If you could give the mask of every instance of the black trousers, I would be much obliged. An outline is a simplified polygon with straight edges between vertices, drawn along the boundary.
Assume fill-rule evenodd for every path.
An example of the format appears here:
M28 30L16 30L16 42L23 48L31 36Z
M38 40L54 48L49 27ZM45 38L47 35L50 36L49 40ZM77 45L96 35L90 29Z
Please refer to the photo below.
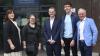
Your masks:
M27 56L37 56L38 52L38 44L36 43L34 44L35 48L34 46L34 51L33 52L31 51L27 51L26 49L26 52ZM27 44L30 45L32 44Z
M84 43L86 42L82 40L83 41L79 41L79 46L81 54L81 56L92 56L92 46L88 46Z
M27 56L37 56L37 53L32 52L28 52L26 51Z
M75 45L72 47L71 48L70 44L72 40L72 38L63 38L65 44L64 49L65 52L65 56L70 56L70 48L72 51L72 55L74 56L78 56L77 53L77 41L75 41Z
M61 44L56 44L58 43L52 44L46 43L46 50L47 56L61 56Z

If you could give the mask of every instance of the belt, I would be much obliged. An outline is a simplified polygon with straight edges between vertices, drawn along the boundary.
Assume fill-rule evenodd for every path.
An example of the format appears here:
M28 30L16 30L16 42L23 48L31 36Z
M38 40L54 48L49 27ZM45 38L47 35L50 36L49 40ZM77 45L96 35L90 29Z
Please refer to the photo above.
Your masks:
M79 40L80 42L84 42L84 40Z
M25 43L30 44L35 44L37 42L28 41Z

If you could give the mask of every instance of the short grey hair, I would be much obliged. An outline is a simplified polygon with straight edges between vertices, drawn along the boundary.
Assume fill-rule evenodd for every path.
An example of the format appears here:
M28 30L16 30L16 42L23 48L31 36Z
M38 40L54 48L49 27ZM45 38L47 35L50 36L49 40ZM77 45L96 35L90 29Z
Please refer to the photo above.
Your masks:
M79 7L78 12L81 11L87 12L86 11L86 9L82 8L80 8Z

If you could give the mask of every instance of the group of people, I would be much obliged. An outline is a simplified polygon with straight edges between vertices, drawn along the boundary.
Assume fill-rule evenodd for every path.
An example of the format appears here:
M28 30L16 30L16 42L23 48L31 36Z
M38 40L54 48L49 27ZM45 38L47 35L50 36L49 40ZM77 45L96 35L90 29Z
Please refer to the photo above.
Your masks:
M79 47L81 54L81 56L92 56L92 52L93 48L95 45L97 40L98 32L96 25L93 19L92 18L88 18L86 15L86 9L82 8L80 8L79 7L78 12L77 14L72 12L71 10L72 8L72 4L69 2L68 2L64 4L64 9L66 13L61 17L57 17L56 15L56 11L55 7L50 7L48 10L49 18L46 19L44 23L43 29L43 33L41 33L41 30L38 24L37 23L37 19L35 15L33 14L32 14L27 17L28 21L27 25L23 27L23 28L21 31L17 24L15 20L15 15L13 10L7 10L7 11L3 28L4 32L4 56L12 56L10 55L15 56L22 55L21 52L22 48L25 49L28 56L36 56L38 52L41 48L42 42L42 36L41 38L42 34L44 39L45 39L45 43L47 56L61 56L61 50L63 47L65 54L65 56L70 56L70 48L72 51L73 56L78 56L77 50L78 51L77 47Z

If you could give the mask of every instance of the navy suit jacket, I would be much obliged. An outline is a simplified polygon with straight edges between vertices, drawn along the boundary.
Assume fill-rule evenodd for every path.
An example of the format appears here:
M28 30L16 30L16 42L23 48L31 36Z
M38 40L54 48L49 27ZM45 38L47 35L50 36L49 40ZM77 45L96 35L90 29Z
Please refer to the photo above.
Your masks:
M72 37L75 41L77 38L77 26L76 25L78 20L79 20L77 15L74 13L71 14L72 27L73 33L73 37ZM67 15L63 15L65 16L62 16L62 20L61 27L61 32L60 36L63 37L64 37L64 29L65 23L64 25L65 17Z
M56 18L54 20L52 30L50 27L50 19L48 18L44 23L44 36L47 42L51 37L52 34L52 39L56 41L57 42L61 40L60 35L60 28L61 22L60 24L60 19Z

